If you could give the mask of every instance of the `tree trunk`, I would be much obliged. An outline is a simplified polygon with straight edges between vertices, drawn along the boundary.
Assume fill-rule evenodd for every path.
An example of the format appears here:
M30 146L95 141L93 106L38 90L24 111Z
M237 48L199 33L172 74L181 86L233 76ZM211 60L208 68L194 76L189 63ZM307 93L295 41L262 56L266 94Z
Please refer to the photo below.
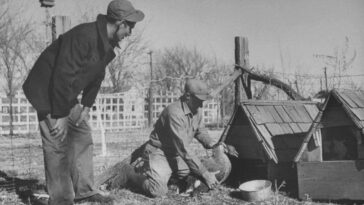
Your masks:
M235 65L238 67L242 69L244 73L245 72L248 73L251 79L254 80L262 82L276 87L284 91L291 99L296 100L306 100L306 99L295 91L292 87L281 81L275 78L270 77L265 75L259 74L247 69L247 68L241 66Z
M13 96L11 92L10 92L8 96L9 98L9 119L10 117L9 126L9 134L12 136L14 133L14 128L13 123L14 117L13 108L12 104L13 106Z

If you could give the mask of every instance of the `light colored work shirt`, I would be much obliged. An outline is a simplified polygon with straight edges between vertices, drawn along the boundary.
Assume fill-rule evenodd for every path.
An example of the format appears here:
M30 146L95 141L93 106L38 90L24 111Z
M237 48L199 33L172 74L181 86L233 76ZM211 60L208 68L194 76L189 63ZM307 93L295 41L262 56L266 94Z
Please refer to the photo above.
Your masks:
M206 148L210 148L213 146L213 142L202 122L202 115L200 110L195 114L192 113L186 103L180 99L179 100L171 104L163 110L155 125L154 129L151 134L150 137L151 144L158 147L163 150L167 158L179 156L182 157L192 172L201 176L207 169L202 165L200 161L191 149L191 143L194 137Z

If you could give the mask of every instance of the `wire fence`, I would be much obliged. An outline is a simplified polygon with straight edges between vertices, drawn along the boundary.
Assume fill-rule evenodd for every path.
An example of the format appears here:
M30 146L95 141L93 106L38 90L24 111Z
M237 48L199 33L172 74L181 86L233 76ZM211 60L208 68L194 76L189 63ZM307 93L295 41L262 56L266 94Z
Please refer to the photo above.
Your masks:
M1 143L0 146L0 170L23 179L33 179L44 180L44 166L42 144L40 134L25 134L13 138L9 136L0 136ZM138 129L134 130L115 132L106 132L106 143L107 151L105 156L102 155L101 138L100 131L93 131L94 153L94 164L95 176L107 168L122 160L128 156L137 148L148 140L151 129ZM205 156L210 154L210 152L205 150L200 143L194 140L191 146L197 156ZM210 130L209 132L214 141L217 142L223 129L219 129L217 130Z
M135 88L128 91L129 92L106 94L99 94L94 104L90 113L90 125L96 130L116 131L134 129L139 129L147 127L148 123L148 102L142 92ZM13 116L13 133L15 134L38 133L38 121L36 112L21 92L18 92L13 99L12 110ZM153 95L152 114L152 119L154 123L157 120L160 112L171 103L179 99L180 94L171 92L161 92ZM205 102L202 110L204 123L209 124L217 124L220 120L220 104L218 100L210 100ZM10 122L10 111L9 98L5 96L0 95L0 134L9 134L11 129Z

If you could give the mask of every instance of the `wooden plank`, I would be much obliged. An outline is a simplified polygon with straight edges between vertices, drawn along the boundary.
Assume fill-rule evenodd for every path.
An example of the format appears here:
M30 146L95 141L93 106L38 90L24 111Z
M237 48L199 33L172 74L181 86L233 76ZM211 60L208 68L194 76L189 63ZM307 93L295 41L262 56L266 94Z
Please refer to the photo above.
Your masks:
M264 123L274 123L276 122L274 118L270 112L269 111L267 107L270 107L268 106L257 106L257 108L259 111L261 116L264 120Z
M292 120L286 112L283 107L284 106L274 106L275 109L281 118L283 122L292 122Z
M361 99L359 100L364 103L364 91L361 90L356 92L357 96Z
M274 150L269 148L267 144L262 137L257 127L256 128L256 124L251 123L250 126L251 124L252 130L253 130L255 134L258 139L258 140L262 145L264 149L266 154L267 154L268 158L273 160L274 162L278 163L278 159L275 153L274 154Z
M274 119L275 122L282 123L283 121L274 107L275 106L265 106L265 110L269 112Z
M302 129L299 127L297 123L289 123L289 125L294 133L302 133Z
M249 112L252 117L252 118L255 122L255 123L259 125L259 124L263 124L265 121L265 120L260 113L260 112L257 108L256 106L252 105L248 105L246 106Z
M306 110L310 116L313 121L316 117L319 111L319 110L316 104L315 105L309 104L305 104L304 106Z
M285 134L294 134L293 130L291 128L288 123L279 123L279 124L284 131Z
M364 108L351 108L351 110L360 121L363 121L364 119Z
M274 136L281 135L285 134L280 125L276 123L266 123L265 125L268 131L270 132L271 136Z
M320 199L337 200L341 199L360 200L364 200L364 160L348 160L346 161L335 161L313 162L301 162L297 163L298 184L299 190L299 198L304 199L307 194L313 199Z
M357 107L356 103L351 99L347 92L339 92L339 94L343 101L347 103L345 104L348 104L350 107L355 108Z
M314 144L315 147L322 146L322 140L321 129L316 129L316 130L313 134L313 139L312 137Z
M298 105L296 106L295 107L295 108L297 112L300 117L300 119L304 122L308 122L308 123L312 122L312 120L310 116L303 105Z
M241 102L245 105L269 105L280 106L287 105L304 104L317 104L317 102L311 101L293 100L258 100L244 100Z
M293 122L303 122L303 121L297 112L295 108L295 106L285 106L283 107L288 115L289 115Z
M354 101L358 108L359 107L364 107L364 101L361 100L361 96L357 95L359 94L355 92L351 92L350 94L349 92L349 96L352 101Z
M272 136L268 131L265 126L266 125L258 125L256 126L259 131L264 138L267 143L271 149L274 149L275 148L273 143L272 140Z
M311 123L297 123L300 128L301 128L302 132L308 132L311 125Z

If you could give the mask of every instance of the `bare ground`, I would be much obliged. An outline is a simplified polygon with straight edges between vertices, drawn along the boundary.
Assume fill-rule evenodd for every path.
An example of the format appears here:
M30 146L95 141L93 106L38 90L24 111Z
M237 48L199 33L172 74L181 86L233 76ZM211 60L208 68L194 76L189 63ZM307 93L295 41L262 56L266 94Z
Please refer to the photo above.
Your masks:
M171 192L165 197L152 199L125 189L117 190L111 190L110 194L114 196L116 200L116 204L130 204L165 205L169 204L184 205L209 204L233 204L270 204L274 205L297 204L328 204L326 203L318 203L312 202L309 198L304 201L299 201L288 197L276 190L269 200L263 202L249 203L239 198L239 194L236 189L231 188L221 185L220 187L207 193L191 197L181 195ZM12 176L22 179L36 179L38 185L44 185L44 177L43 156L40 137L36 134L23 136L0 136L0 170L5 172ZM137 147L147 140L150 130L139 130L135 131L128 131L116 133L106 133L107 151L106 156L102 156L101 147L101 140L100 133L94 133L94 167L95 175L99 174L104 170L127 156ZM31 199L19 199L19 186L16 190L14 185L4 183L4 179L0 178L0 204L30 204ZM196 154L200 156L209 155L197 142L194 144ZM222 130L213 130L209 132L217 142ZM26 192L28 188L24 188L20 191ZM35 186L27 187L33 189ZM87 205L86 202L80 205Z

